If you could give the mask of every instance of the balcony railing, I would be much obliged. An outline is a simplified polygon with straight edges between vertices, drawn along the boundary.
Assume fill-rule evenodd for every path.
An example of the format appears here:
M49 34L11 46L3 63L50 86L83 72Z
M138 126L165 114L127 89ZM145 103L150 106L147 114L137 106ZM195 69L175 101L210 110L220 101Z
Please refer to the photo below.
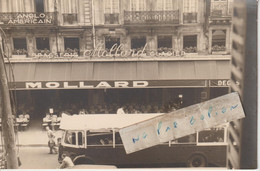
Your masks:
M183 13L183 23L197 23L197 13Z
M210 15L209 19L209 23L215 25L219 25L217 24L221 25L226 24L230 24L231 20L231 15L230 15L222 10L213 10Z
M111 14L104 14L105 20L105 24L119 24L119 13L115 13Z
M52 25L56 24L56 16L54 12L42 12L44 13L38 12L13 12L11 13L0 13L0 25L18 26L27 25L31 25L29 26L36 25Z
M177 10L175 11L124 11L124 23L127 24L179 24L179 11Z
M63 22L65 25L68 24L72 25L73 24L77 24L78 22L78 18L76 13L63 13Z

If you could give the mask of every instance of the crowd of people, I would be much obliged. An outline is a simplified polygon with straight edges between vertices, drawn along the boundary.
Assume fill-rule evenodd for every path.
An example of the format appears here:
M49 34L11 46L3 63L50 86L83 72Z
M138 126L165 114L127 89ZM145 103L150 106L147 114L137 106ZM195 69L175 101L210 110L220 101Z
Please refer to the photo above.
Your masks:
M107 104L101 105L93 105L89 106L87 105L84 107L74 104L66 106L63 110L58 111L59 114L64 113L69 114L67 115L80 114L114 114L118 113L118 109L123 109L124 113L127 114L133 114L152 113L167 113L181 108L182 106L182 101L177 101L179 102L171 102L164 104L139 104L135 103L123 104L111 104L105 105Z

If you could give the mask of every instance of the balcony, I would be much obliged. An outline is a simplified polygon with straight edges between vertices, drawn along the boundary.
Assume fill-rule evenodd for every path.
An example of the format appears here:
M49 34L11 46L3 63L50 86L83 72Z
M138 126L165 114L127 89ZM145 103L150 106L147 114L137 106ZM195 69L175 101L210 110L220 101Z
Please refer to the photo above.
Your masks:
M164 24L179 24L179 11L177 10L175 11L124 11L124 24Z
M227 25L231 23L231 15L230 15L226 13L221 10L213 10L211 13L210 17L209 18L209 24L214 25Z
M46 12L42 13L36 12L13 12L11 13L0 13L0 25L9 26L40 26L44 25L45 26L50 25L54 25L57 23L56 16L54 12Z
M119 13L115 13L111 14L104 14L105 20L105 24L119 24Z
M78 20L77 13L63 13L63 21L64 25L71 25L79 23L78 22Z
M197 13L183 13L183 22L184 24L189 23L197 23Z

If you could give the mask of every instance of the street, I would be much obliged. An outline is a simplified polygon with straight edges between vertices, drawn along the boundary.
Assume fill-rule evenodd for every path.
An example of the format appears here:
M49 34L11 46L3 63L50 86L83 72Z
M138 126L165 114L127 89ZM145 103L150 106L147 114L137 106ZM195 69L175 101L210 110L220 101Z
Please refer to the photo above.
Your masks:
M57 158L57 154L49 154L49 148L47 147L19 147L19 154L22 165L18 168L21 169L56 169L59 165Z

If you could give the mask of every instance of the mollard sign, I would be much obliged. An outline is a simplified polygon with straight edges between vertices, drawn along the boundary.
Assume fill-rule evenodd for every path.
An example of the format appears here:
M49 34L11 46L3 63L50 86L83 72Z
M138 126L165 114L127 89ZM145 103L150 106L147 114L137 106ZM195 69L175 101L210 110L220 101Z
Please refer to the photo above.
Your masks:
M192 134L199 131L216 126L245 117L245 115L238 94L235 92L201 103L197 104L156 117L127 127L123 128L119 131L127 154L157 145L163 142L169 141Z

